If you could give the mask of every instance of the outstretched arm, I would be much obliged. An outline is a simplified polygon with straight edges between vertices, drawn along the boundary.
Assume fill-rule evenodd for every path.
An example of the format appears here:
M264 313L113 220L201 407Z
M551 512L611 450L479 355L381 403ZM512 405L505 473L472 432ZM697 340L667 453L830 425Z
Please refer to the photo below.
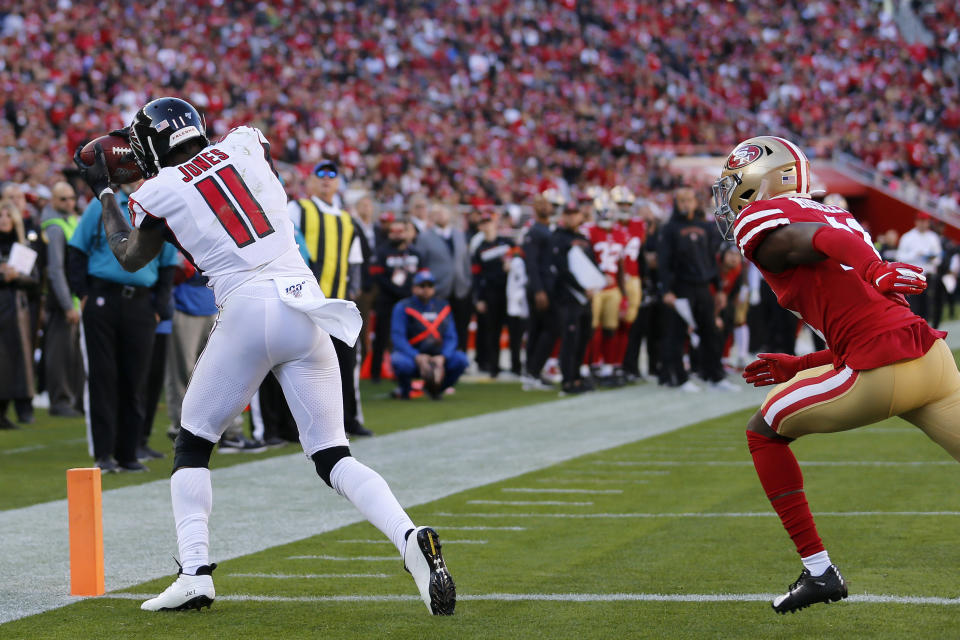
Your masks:
M820 223L794 223L779 228L769 233L754 252L753 259L764 269L776 273L804 264L817 262L830 258L850 267L865 281L882 294L896 294L911 295L920 293L926 289L926 281L922 279L922 269L905 263L883 261L872 245L861 236L849 230Z
M79 147L75 153L74 160L83 178L100 200L103 209L102 219L108 244L121 266L126 270L131 272L139 270L159 254L164 241L163 232L160 227L133 229L126 220L115 198L113 190L110 185L109 174L102 146L98 142L95 146L95 160L93 165L88 165L81 160Z

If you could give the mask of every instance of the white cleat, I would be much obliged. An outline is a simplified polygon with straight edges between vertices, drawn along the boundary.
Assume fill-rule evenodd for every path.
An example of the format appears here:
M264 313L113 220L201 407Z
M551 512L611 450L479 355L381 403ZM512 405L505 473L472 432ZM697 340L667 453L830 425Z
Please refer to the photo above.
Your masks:
M434 615L453 615L456 601L456 591L453 579L446 567L441 552L441 545L437 534L431 527L418 527L409 534L404 555L404 567L414 578L422 599L430 612Z
M141 609L145 611L179 611L191 609L199 610L204 607L209 608L215 599L215 591L211 574L217 565L213 564L198 568L198 575L187 575L180 572L174 583L158 596L142 603Z

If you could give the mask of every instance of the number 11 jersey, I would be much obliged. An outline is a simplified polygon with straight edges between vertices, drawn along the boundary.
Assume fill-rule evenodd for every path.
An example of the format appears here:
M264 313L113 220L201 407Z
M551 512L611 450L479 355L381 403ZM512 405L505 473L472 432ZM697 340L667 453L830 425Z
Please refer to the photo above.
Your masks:
M165 226L168 236L210 281L218 304L238 286L253 279L277 276L313 276L300 256L294 238L293 226L287 215L287 199L282 185L274 172L269 153L269 143L258 129L244 126L233 129L220 141L207 147L190 160L181 164L162 168L157 176L148 180L130 197L129 206L132 224L137 227Z
M770 272L757 265L765 279L775 293L781 306L792 311L822 336L833 353L835 366L847 365L856 370L865 370L924 355L936 339L947 335L929 327L923 319L913 313L901 295L884 296L866 282L849 266L828 257L822 261L800 265L778 273ZM850 232L856 239L873 247L870 236L849 212L839 207L822 204L809 198L783 197L753 202L739 213L734 229L736 242L743 255L755 264L754 253L765 237L774 230L791 223L810 222L825 224Z

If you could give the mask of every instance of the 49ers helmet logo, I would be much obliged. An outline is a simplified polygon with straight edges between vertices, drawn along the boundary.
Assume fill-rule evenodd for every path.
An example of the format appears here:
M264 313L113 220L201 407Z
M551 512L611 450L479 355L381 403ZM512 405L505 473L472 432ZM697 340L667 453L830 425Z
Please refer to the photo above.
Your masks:
M728 158L725 166L729 169L738 169L747 165L755 161L760 158L763 152L759 146L752 144L748 144L734 150Z

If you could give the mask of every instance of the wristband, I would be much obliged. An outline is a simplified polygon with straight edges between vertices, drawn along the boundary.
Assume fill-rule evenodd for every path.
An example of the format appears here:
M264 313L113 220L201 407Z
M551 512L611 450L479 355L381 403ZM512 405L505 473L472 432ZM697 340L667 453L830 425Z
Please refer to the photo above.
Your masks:
M114 191L108 186L101 191L98 196L98 199L103 197L105 195L114 195Z

